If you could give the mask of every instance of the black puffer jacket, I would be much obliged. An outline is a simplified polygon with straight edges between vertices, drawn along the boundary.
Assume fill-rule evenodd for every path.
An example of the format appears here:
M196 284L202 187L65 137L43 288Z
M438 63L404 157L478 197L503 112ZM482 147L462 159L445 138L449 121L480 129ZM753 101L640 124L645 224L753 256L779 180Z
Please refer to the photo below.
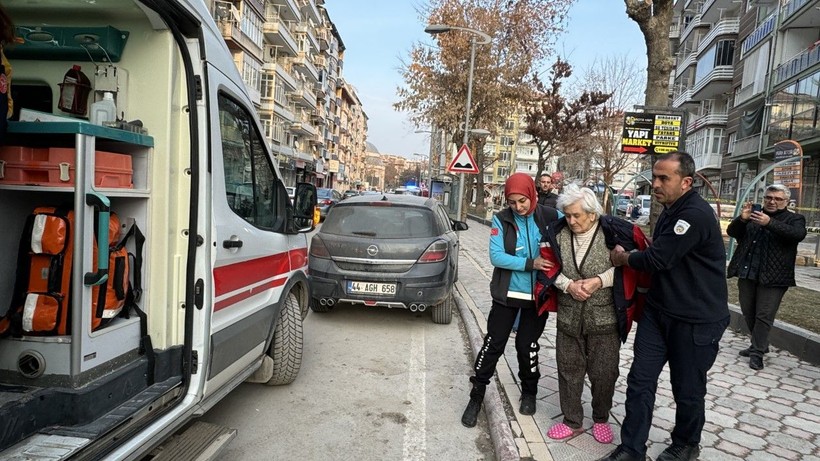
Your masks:
M804 239L807 233L804 216L784 209L769 215L771 219L769 224L765 227L748 221L744 221L739 217L734 219L727 229L727 234L738 240L738 247L731 260L726 273L729 278L737 276L743 277L743 268L738 267L751 252L753 259L752 264L757 267L758 283L763 286L780 287L795 286L794 269L798 243ZM759 247L759 252L752 253L755 247Z

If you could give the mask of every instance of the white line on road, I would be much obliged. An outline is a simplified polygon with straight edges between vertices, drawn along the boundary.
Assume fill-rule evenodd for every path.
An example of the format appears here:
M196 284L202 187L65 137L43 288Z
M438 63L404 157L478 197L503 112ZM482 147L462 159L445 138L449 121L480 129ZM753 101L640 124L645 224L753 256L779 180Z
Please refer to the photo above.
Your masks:
M424 328L413 328L411 334L410 355L408 375L408 387L406 399L408 403L407 420L405 426L403 449L403 460L407 461L426 460L426 381L425 377L426 361Z

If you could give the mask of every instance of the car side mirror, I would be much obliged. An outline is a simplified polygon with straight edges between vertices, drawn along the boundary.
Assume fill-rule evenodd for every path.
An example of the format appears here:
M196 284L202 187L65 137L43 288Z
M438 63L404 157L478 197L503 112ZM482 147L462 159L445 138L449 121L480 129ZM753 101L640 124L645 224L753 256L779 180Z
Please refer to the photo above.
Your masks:
M314 209L317 204L317 193L316 188L313 184L307 183L298 183L295 190L293 203L294 209L293 216L295 227L301 232L308 232L314 229Z
M466 222L453 220L452 222L452 226L454 231L463 231L468 230L468 225Z

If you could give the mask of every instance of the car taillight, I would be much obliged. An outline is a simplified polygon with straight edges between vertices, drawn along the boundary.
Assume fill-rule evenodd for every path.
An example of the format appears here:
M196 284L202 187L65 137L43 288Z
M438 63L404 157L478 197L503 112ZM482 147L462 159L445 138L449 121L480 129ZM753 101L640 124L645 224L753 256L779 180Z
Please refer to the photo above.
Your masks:
M332 204L332 200L328 199L326 199L321 202L325 205L330 205Z
M311 242L309 256L314 257L325 259L330 259L330 254L322 240L318 236L314 236Z
M447 242L442 240L438 240L429 246L421 256L418 261L420 263L429 263L442 261L446 259L448 254L448 247Z

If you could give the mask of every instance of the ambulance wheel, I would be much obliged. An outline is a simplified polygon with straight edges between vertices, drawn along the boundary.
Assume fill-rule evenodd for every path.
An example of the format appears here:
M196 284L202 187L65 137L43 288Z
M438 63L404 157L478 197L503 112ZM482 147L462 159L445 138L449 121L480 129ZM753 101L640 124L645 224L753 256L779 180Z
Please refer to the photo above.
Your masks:
M333 306L324 304L320 304L320 300L317 298L313 298L311 297L309 306L312 311L320 313L325 313L331 311L333 308Z
M268 352L273 362L273 369L272 376L266 384L271 385L282 385L292 383L298 375L301 365L303 349L303 327L301 319L301 310L297 296L291 292L286 296L275 327L272 343Z
M452 317L453 299L453 295L451 291L442 302L432 307L432 319L435 324L450 324Z

